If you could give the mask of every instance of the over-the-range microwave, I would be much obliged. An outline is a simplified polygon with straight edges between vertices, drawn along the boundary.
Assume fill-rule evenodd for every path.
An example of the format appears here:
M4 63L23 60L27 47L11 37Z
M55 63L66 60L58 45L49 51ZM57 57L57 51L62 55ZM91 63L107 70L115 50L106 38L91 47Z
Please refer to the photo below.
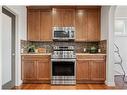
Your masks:
M75 27L53 27L53 34L52 32L53 36L53 40L63 41L74 40L75 38Z

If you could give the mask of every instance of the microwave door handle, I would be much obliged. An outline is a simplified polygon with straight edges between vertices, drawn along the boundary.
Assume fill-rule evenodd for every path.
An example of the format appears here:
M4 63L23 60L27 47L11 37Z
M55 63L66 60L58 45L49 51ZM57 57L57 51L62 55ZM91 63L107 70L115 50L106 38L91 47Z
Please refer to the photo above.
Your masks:
M73 31L69 30L69 37L72 38L72 32Z

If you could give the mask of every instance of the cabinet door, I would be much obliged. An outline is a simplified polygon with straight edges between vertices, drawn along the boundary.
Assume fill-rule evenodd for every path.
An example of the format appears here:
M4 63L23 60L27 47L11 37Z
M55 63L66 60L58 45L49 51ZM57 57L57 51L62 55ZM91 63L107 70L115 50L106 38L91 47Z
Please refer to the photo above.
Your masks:
M87 13L85 9L77 9L76 12L75 21L76 21L75 25L76 29L76 41L86 41L87 39Z
M62 15L63 19L62 17L63 25L65 27L74 27L75 23L75 10L73 9L65 9L64 11L63 9Z
M36 80L36 61L32 60L26 60L22 61L22 80Z
M46 11L41 11L40 16L41 14L40 18L41 20L40 24L41 22L41 36L40 34L41 38L40 36L41 41L51 41L52 39L52 18L51 11L49 10L44 10Z
M37 64L37 80L50 80L50 62L48 61L38 61Z
M75 10L73 9L65 9L53 8L53 26L58 27L69 27L74 26L75 20Z
M28 10L27 18L28 22L27 20L28 30L27 29L28 32L27 34L28 40L33 41L39 41L40 39L40 11L34 10L30 11L32 10Z
M77 75L77 80L90 80L89 71L89 61L83 60L77 60L77 72L76 70L77 74L76 77Z
M88 41L99 41L100 39L100 14L99 10L88 10L88 34L87 32L88 36L87 34Z
M91 80L105 80L105 74L106 76L105 71L106 73L105 69L106 71L105 66L105 61L101 60L97 60L99 61L91 61L90 63L90 67L91 75L90 73L91 77Z
M62 11L55 8L53 8L52 17L53 23L53 27L59 27L63 26L62 21L63 16L62 18L63 15L63 12Z

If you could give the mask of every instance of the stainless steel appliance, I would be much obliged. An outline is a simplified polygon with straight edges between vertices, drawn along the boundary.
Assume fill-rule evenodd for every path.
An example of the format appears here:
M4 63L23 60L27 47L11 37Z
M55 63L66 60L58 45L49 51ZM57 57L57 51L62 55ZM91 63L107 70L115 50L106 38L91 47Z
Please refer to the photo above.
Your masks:
M53 34L52 32L53 36L53 40L66 41L70 40L74 40L75 38L75 28L73 27L53 27Z
M51 84L62 84L71 85L69 84L73 85L76 84L76 58L74 46L66 46L68 47L60 46L55 46L53 50L53 51L51 59L52 63L51 68L52 68L51 72L52 70L51 75L52 73L51 78L52 78L51 80Z

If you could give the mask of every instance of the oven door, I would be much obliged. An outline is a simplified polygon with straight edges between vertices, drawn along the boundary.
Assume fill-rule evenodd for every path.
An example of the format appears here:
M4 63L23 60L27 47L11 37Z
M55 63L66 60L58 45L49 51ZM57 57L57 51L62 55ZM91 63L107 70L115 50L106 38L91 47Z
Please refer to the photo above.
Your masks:
M52 61L52 76L75 76L75 72L76 68L75 70L76 63L75 59L55 59L53 60Z
M71 85L75 85L76 83L76 77L75 74L76 70L75 66L76 68L76 63L75 59L52 59L52 78L51 76L52 80L51 78L51 84L62 84Z

